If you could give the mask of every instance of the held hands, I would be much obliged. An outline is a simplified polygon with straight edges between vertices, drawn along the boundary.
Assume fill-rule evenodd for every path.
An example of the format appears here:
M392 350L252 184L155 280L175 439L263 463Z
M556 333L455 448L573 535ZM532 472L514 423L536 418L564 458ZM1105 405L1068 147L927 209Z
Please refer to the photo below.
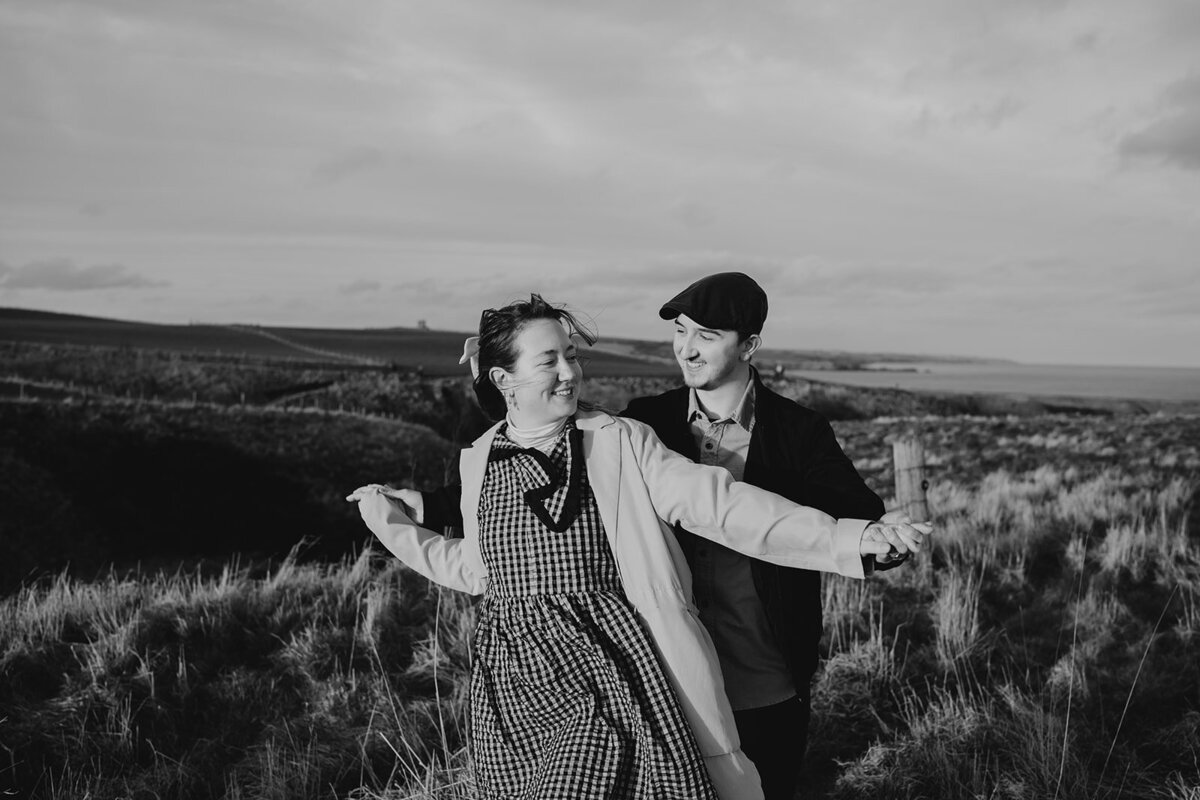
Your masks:
M871 523L864 531L860 544L860 556L874 555L877 563L884 564L905 559L912 553L919 552L933 530L933 526L926 522L911 522L909 516L900 511L892 511L884 515L879 522Z
M396 489L389 486L377 484L367 484L356 489L345 498L349 502L357 502L363 518L369 524L372 518L386 514L387 507L392 505L392 500L398 501L402 511L418 525L424 522L422 493L409 489Z

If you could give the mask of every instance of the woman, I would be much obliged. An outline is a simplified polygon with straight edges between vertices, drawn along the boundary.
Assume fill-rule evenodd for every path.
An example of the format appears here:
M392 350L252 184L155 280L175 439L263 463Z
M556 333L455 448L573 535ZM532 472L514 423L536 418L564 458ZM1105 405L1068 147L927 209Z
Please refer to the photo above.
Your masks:
M482 313L478 341L467 343L480 404L498 423L461 454L463 539L449 539L419 526L403 499L414 495L372 483L351 494L368 526L388 549L417 571L442 585L485 596L479 609L472 669L469 741L480 791L488 797L762 798L756 771L741 753L712 643L693 613L689 573L669 526L677 522L724 545L781 564L863 577L862 555L918 550L928 526L840 520L731 479L726 470L698 465L664 448L647 426L579 406L582 373L573 336L596 341L573 316L533 295L530 300Z

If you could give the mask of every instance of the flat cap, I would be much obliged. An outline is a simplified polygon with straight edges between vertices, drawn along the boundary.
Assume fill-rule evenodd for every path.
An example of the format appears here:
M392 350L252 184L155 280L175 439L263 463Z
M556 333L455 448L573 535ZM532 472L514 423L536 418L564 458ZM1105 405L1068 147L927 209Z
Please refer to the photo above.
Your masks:
M659 314L662 319L674 319L680 315L685 315L704 327L720 330L732 330L744 334L760 334L767 315L768 306L766 293L751 277L739 272L725 272L707 276L693 283L660 308Z

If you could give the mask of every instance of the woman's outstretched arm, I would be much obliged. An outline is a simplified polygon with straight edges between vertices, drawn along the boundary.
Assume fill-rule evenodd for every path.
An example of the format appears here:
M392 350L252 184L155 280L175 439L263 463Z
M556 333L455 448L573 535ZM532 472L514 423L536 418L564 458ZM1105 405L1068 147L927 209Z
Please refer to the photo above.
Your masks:
M404 491L377 484L369 484L358 488L345 499L350 502L357 502L363 521L385 547L408 566L436 583L473 594L481 594L487 588L487 573L474 538L449 538L422 527L415 521L412 511L402 499Z
M913 523L890 517L885 524L874 520L836 519L814 508L798 505L774 493L734 480L726 469L697 464L666 448L647 425L627 421L630 444L658 514L669 523L679 523L692 532L749 556L784 566L838 573L852 577L865 577L862 556L919 551L933 528L924 522Z

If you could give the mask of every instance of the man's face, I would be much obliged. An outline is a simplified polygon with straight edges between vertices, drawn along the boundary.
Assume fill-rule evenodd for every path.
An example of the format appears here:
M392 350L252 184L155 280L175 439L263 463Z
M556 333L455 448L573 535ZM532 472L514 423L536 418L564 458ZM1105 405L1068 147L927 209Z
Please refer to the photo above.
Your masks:
M685 384L690 387L702 390L716 389L739 376L738 368L740 356L744 350L735 331L706 328L685 315L680 315L675 319L673 345L674 353L681 368Z

